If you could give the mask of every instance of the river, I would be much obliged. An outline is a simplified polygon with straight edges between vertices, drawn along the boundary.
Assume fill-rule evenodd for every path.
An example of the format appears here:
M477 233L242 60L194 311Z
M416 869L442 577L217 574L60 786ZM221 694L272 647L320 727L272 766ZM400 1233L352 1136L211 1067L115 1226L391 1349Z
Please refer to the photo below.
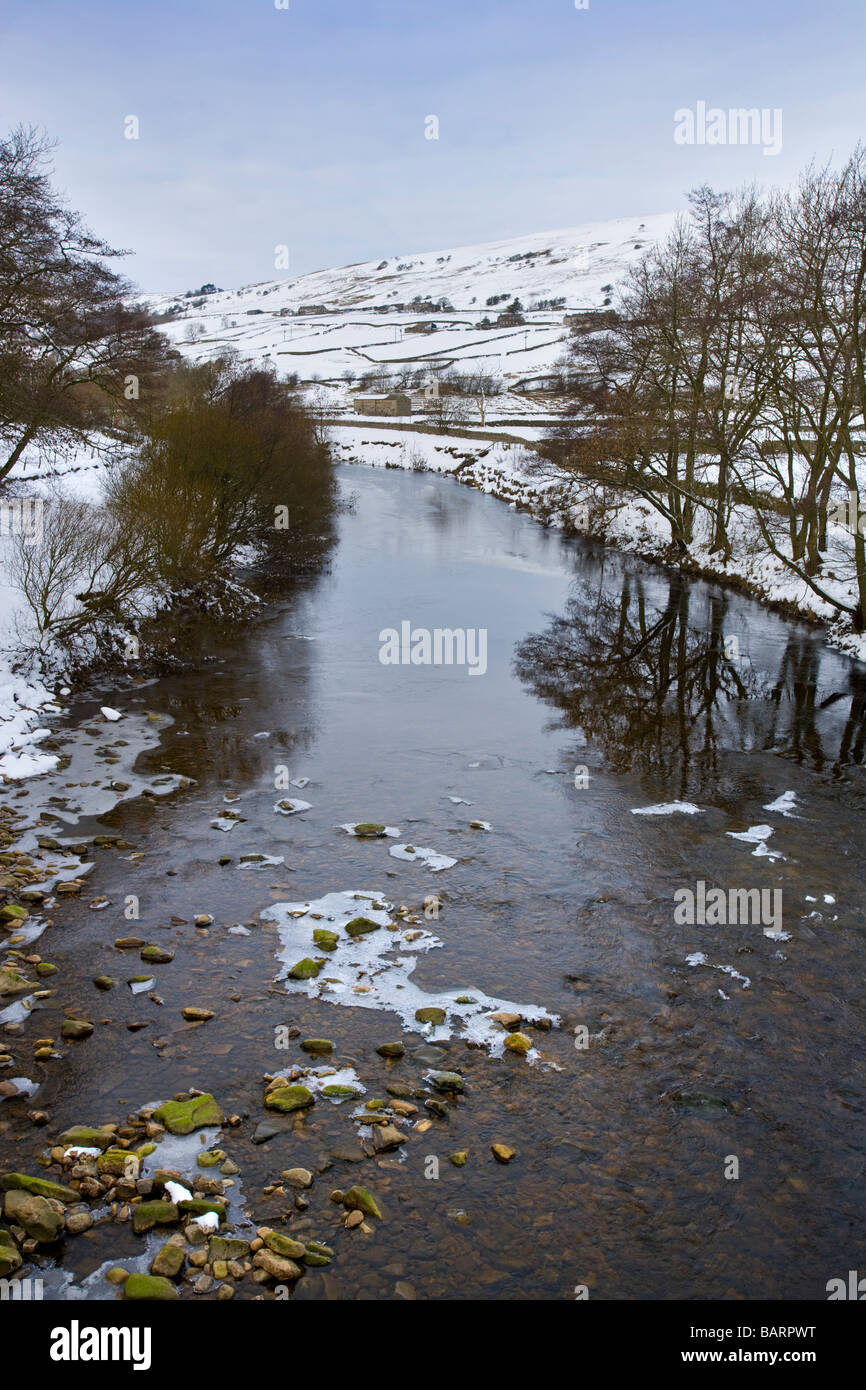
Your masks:
M299 582L259 623L229 638L202 630L193 669L154 681L99 687L77 702L58 737L79 761L6 800L66 845L116 835L123 843L87 852L95 867L83 895L59 901L34 949L58 968L51 990L2 1041L40 1089L33 1100L2 1105L1 1165L31 1172L48 1139L67 1125L111 1123L193 1086L209 1092L240 1122L218 1140L240 1172L234 1188L257 1223L279 1221L292 1194L264 1191L292 1166L308 1167L316 1180L285 1227L329 1243L335 1258L298 1281L296 1298L601 1299L822 1298L827 1281L865 1265L862 1216L866 1199L863 808L866 674L805 624L788 620L735 593L545 529L501 502L436 476L344 466L338 540L328 570ZM317 1102L262 1143L264 1075L311 1062L285 1028L335 1044L325 1061L359 1079L365 1104L396 1082L419 1092L399 1149L366 1157L351 1103ZM380 928L303 985L281 978L304 924L274 904L305 904L347 890L408 910L420 935L400 952ZM114 1297L100 1271L140 1258L141 1237L109 1218L40 1260L53 1296ZM380 631L411 627L487 631L486 668L381 663ZM764 919L689 922L676 905L713 889L766 890ZM384 1216L366 1232L346 1229L329 1192L361 1182L374 1194ZM139 994L124 983L144 967L113 941L134 932L174 953ZM93 1035L33 1064L32 1040L59 1037L64 1009L94 1021ZM412 1022L418 992L465 1003L465 1021L441 1029ZM530 1054L503 1051L490 1000L521 1011ZM431 1066L463 1075L463 1095L438 1094L425 1079ZM390 853L404 843L457 861L441 871ZM353 838L340 826L372 820L400 831L382 839ZM387 1061L376 1047L403 1039L406 1056ZM49 1115L48 1129L33 1128L24 1112L35 1105ZM188 1004L214 1011L207 1023L183 1021ZM296 815L274 810L286 797L311 803ZM125 792L116 806L104 786L123 773ZM103 995L91 983L103 973L121 982ZM492 1156L494 1142L514 1149L508 1164ZM106 725L99 707L116 707L124 719ZM262 1293L246 1278L235 1297Z

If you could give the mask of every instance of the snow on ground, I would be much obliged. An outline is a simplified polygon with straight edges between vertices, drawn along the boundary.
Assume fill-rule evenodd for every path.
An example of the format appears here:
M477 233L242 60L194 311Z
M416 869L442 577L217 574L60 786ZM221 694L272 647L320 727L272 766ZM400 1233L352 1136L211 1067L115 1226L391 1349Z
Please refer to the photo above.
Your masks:
M25 598L14 581L13 558L18 541L10 521L0 527L0 777L20 781L54 769L58 756L40 749L40 743L52 733L45 721L60 712L63 702L42 677L35 662L23 654L33 634ZM44 449L27 451L13 475L13 495L45 500L60 495L98 505L102 496L102 482L111 441L98 439L92 447L65 454Z
M565 311L603 308L613 287L648 246L667 235L676 214L665 213L582 225L574 228L442 251L397 256L205 295L155 295L146 301L155 312L179 314L164 329L184 352L196 357L214 355L230 344L244 357L273 357L283 372L297 371L301 377L340 378L346 369L360 373L381 362L422 362L450 356L494 371L501 355L506 370L516 375L547 369L558 359L567 331L561 323ZM483 317L494 319L516 297L531 317L526 327L477 328ZM406 334L406 329L419 321L436 325L434 333ZM448 312L426 308L444 300L452 307ZM296 315L301 307L325 312ZM537 307L557 300L557 308Z

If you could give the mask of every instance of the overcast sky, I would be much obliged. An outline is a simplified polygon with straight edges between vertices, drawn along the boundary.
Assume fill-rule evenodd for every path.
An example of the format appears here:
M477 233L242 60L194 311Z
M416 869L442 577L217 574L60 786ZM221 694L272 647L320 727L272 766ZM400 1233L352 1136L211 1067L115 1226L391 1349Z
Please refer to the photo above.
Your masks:
M146 290L179 291L212 280L223 288L275 277L275 246L289 246L289 275L344 263L568 227L581 222L678 208L694 184L788 183L809 159L845 156L864 132L865 0L592 0L580 11L573 0L287 0L175 0L3 0L0 4L0 128L22 121L44 126L60 143L55 162L58 182L98 234L134 251L126 270ZM759 145L685 145L674 142L674 112L708 106L782 109L782 152L767 156ZM124 138L128 116L138 117L139 139Z

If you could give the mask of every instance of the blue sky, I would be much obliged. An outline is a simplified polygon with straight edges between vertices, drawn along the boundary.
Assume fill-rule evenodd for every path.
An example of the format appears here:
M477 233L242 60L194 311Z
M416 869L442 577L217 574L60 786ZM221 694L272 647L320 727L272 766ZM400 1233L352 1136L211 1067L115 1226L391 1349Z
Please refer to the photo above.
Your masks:
M288 245L291 275L337 264L568 227L579 222L679 208L694 184L788 183L811 158L844 157L864 132L863 65L866 5L854 0L591 0L585 11L566 0L291 0L287 10L262 0L5 0L0 13L0 129L24 120L43 126L61 142L54 161L59 184L97 232L133 252L126 269L147 290L183 290L211 280L224 287L275 277L274 246ZM673 142L674 111L701 102L720 107L782 108L783 148L775 157L754 146L684 146ZM124 139L124 117L138 116L140 139ZM438 117L439 139L425 139L425 118Z

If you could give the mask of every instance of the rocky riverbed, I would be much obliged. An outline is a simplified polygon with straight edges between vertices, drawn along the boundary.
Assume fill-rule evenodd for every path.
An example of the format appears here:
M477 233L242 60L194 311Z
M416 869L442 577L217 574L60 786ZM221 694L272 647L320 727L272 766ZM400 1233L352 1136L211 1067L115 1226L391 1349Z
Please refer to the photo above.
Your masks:
M58 758L53 771L0 788L0 1277L42 1279L46 1297L69 1299L573 1298L578 1287L600 1298L820 1297L827 1279L856 1265L866 1152L856 1124L866 1093L861 1060L863 945L863 672L809 630L744 599L549 532L495 500L441 478L346 469L340 543L330 572L301 580L256 627L230 643L204 621L187 669L155 681L130 678L79 692L42 747ZM379 632L408 618L419 626L486 629L489 661L483 680L458 667L380 664ZM781 925L678 914L676 895L699 885L782 894Z

